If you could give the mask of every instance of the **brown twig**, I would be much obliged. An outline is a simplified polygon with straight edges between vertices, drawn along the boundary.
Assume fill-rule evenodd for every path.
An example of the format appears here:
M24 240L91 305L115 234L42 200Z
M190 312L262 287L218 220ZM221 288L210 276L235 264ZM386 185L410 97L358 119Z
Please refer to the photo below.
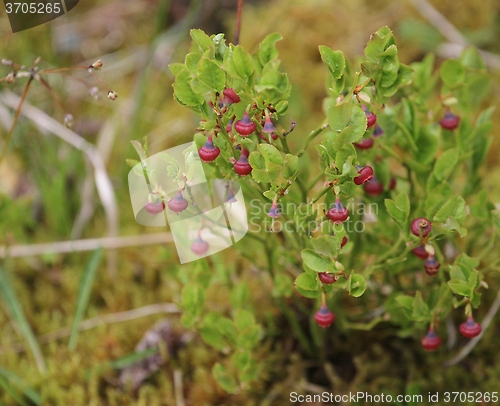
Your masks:
M234 38L234 42L233 42L235 46L238 45L240 36L241 28L242 13L243 5L243 0L238 0L237 12L236 19L236 25Z
M444 367L449 367L454 365L458 363L466 357L478 343L484 334L485 331L489 326L500 308L500 291L499 291L491 307L482 321L482 330L481 334L474 338L469 341L455 357L451 359L444 363Z
M66 127L40 110L24 102L22 111L23 115L33 122L39 128L55 135L85 154L91 163L94 169L94 179L100 200L104 208L107 224L107 231L108 237L116 237L118 234L118 207L113 186L105 165L101 156L94 146L79 135ZM13 108L19 108L20 102L20 98L16 95L10 92L5 92L0 95L0 99L4 104Z
M447 58L452 57L457 58L466 46L470 45L470 43L455 26L452 25L439 11L435 9L433 5L426 0L410 0L416 10L431 24L450 42L446 44L442 44L437 48L440 55ZM487 65L492 68L500 70L500 56L480 49L478 50Z
M83 321L79 326L79 331L85 331L102 325L113 324L124 322L147 316L163 313L172 314L176 314L180 312L176 305L172 303L157 303L126 311L108 314L96 317ZM38 337L38 342L41 344L46 344L56 340L70 336L71 332L71 327L66 327L42 335ZM24 343L20 342L12 344L7 351L7 349L0 348L0 354L11 352L19 353L25 351L25 347Z
M0 246L0 258L19 258L42 255L47 253L60 254L78 252L91 251L101 247L105 249L116 249L129 247L170 243L174 241L171 232L160 233L126 236L85 239L70 241L65 241L39 244L4 246Z
M0 163L2 162L8 149L8 145L12 136L20 114L22 106L25 100L32 81L34 77L31 75L25 87L22 95L16 108L13 120L5 141L0 157Z

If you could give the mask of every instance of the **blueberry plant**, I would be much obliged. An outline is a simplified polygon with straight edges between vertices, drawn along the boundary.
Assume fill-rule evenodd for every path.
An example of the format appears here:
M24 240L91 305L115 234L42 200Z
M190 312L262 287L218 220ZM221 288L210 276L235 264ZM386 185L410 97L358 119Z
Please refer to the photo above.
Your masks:
M488 287L484 277L485 259L493 255L500 219L481 182L481 171L491 140L492 108L481 109L490 87L484 63L475 48L466 48L458 59L445 61L437 68L433 54L408 66L400 62L394 34L385 26L372 34L359 61L352 65L341 52L320 45L319 52L328 74L323 110L326 118L306 136L301 126L286 116L292 86L286 73L281 71L276 43L283 38L277 32L266 36L254 52L227 42L222 34L209 36L199 29L191 30L193 43L183 63L172 64L174 98L201 118L194 137L207 178L238 181L246 197L263 209L257 215L260 232L249 231L250 245L239 245L243 255L267 276L262 284L289 322L294 334L307 355L312 356L327 328L370 328L380 323L388 323L400 337L420 337L424 350L437 350L444 332L440 322L449 317L462 320L459 330L467 339L481 334L481 326L473 318L481 304L481 292ZM183 275L182 307L184 325L198 329L205 342L227 355L226 361L215 365L212 373L225 390L233 392L257 378L260 369L253 352L265 334L248 303L252 295L246 282L230 282L229 298L236 309L230 317L204 310L205 289L217 279L208 269L206 260L199 260L191 275ZM309 180L307 157L314 152L320 175ZM363 312L350 317L346 295L355 298ZM311 323L305 326L298 322L298 311L308 312ZM197 241L193 252L206 252L206 242ZM172 211L187 203L184 199L168 203ZM301 149L291 150L290 137ZM305 307L299 295L312 300ZM373 317L374 306L382 311ZM315 152L307 148L314 143Z

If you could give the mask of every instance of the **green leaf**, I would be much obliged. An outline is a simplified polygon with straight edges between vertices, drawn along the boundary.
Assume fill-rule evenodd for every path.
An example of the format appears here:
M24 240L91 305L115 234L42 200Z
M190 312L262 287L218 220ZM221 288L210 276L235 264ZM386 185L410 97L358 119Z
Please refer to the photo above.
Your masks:
M174 95L177 100L182 104L189 107L198 107L203 104L204 100L203 96L194 92L190 84L192 80L191 73L186 70L182 70L177 76L175 81L173 85Z
M473 308L477 309L479 307L480 303L481 295L483 294L474 291L471 293L470 302Z
M289 154L285 155L283 170L283 177L288 180L292 180L298 172L299 168L299 160L297 156Z
M448 285L453 292L457 294L465 297L469 297L470 295L471 290L467 282L464 281L460 279L450 279L452 280L448 281Z
M79 284L79 288L70 336L68 346L70 350L74 350L77 344L80 328L80 324L83 318L88 305L92 288L102 256L103 248L99 248L94 251L84 270Z
M233 354L232 359L232 364L239 370L241 370L247 367L251 362L251 356L250 351L241 351Z
M341 132L346 128L350 120L354 104L350 102L345 102L343 103L329 106L327 113L329 125L333 131Z
M198 69L198 65L202 56L200 53L190 53L186 55L185 60L185 65L189 71L196 74Z
M352 103L346 102L339 105L331 106L328 108L327 115L329 124L333 131L343 132L347 126L352 127L352 131L350 131L344 135L345 139L345 142L354 142L359 141L366 131L367 123L366 115L362 108L357 105L353 105Z
M254 71L253 60L249 53L244 50L239 44L233 50L233 61L235 68L241 77L246 78L252 75Z
M463 66L468 67L472 69L485 70L486 66L483 60L476 47L472 46L467 46L462 52L459 59Z
M212 369L212 373L215 379L224 390L229 393L233 393L237 391L238 385L233 375L228 372L226 368L219 363L216 363Z
M430 164L435 157L439 147L440 133L439 126L429 124L424 126L420 128L419 134L415 136L415 139L418 139L418 151L414 158L418 161L423 164Z
M351 138L354 131L354 127L348 126L337 135L334 142L333 146L334 150L340 150L349 140Z
M341 167L343 168L345 162L350 158L351 158L355 159L357 155L356 156L356 151L353 145L349 143L348 143L343 146L341 150L340 150L334 155L335 157L335 162L337 166L337 167ZM357 177L357 171L356 173L355 177L356 175Z
M420 291L416 291L415 297L412 304L412 318L416 321L425 321L429 319L430 315L429 307L428 306L424 301L422 295Z
M377 60L380 54L386 50L391 45L395 44L395 39L391 31L386 25L373 34L372 34L364 50L366 57L372 60Z
M408 197L404 191L398 197L396 202L389 199L385 199L384 202L386 208L389 214L403 231L406 231L406 225L409 214L409 201Z
M311 238L310 240L314 249L316 253L329 257L336 258L338 254L340 248L340 244L337 236L324 235L317 238Z
M268 170L253 169L251 173L252 178L258 183L268 183L272 182L274 178L273 177Z
M231 303L233 307L238 308L246 306L250 298L250 292L248 284L245 282L239 282L231 289L230 298Z
M477 270L473 270L470 275L467 282L472 292L478 287L478 280L479 280L478 276L478 272Z
M182 63L173 63L168 65L168 66L174 77L176 76L182 71L186 69L186 65Z
M226 46L225 35L222 33L220 33L214 36L213 35L212 41L214 45L215 49L215 57L220 60L223 60L223 58L228 48L227 44Z
M277 58L279 53L276 47L276 42L282 40L282 34L276 33L270 34L261 42L258 53L258 58L263 67L266 63Z
M321 56L321 58L326 65L332 76L336 79L340 79L344 73L345 65L345 59L343 53L340 51L334 51L328 47L320 44L319 49Z
M225 86L225 73L219 66L216 62L204 57L200 61L198 65L198 78L208 87L214 91L221 93Z
M403 307L408 310L412 310L412 306L413 304L414 298L408 295L401 295L396 297L396 301Z
M380 84L381 88L388 88L392 86L396 81L398 77L398 73L400 65L399 63L398 56L397 47L393 44L388 47L385 51L378 55L382 66L383 67L381 77L378 83Z
M318 281L317 277L307 273L301 273L295 280L295 286L303 290L310 291L317 291L319 287Z
M282 165L283 163L283 158L281 154L276 147L272 146L274 145L260 143L262 144L258 144L258 147L264 158L267 161L277 165Z
M410 203L408 195L406 192L402 192L396 197L395 202L396 206L404 213L405 217L405 221L406 221L409 215L410 211Z
M211 38L203 31L200 29L191 29L190 31L190 35L193 40L198 46L202 54L206 51L210 49L212 57L214 52L215 47L213 42Z
M443 81L447 86L451 87L455 87L463 84L465 77L465 69L463 65L457 60L451 59L444 61L441 67L440 72L440 76Z
M305 265L316 272L325 272L327 267L330 262L324 259L323 257L312 250L308 249L304 249L301 253L302 259Z
M365 292L367 285L366 281L362 275L358 274L351 273L349 280L349 294L354 297L359 297Z
M204 342L217 350L221 351L229 345L223 335L215 328L210 326L204 326L199 329L200 336Z
M411 65L415 71L414 84L418 89L426 89L428 84L431 80L432 73L434 68L435 56L433 53L428 53L421 62L412 63Z
M437 180L441 181L447 178L453 171L458 162L459 156L458 148L451 148L443 153L437 160L434 166L433 173Z
M242 309L237 309L235 314L234 321L235 326L237 330L241 332L242 331L248 327L253 326L256 324L255 318L253 314L249 311Z
M444 228L447 230L452 231L457 231L462 238L466 236L467 234L467 229L460 226L460 225L457 220L453 217L449 217L444 224Z
M237 346L244 349L249 350L253 348L259 343L261 335L261 329L259 325L253 324L255 325L250 325L243 329L238 336L237 341Z
M455 264L468 269L471 270L479 266L480 262L477 258L473 258L464 253L463 253L455 260Z
M434 217L434 221L444 223L450 217L454 217L460 225L463 223L466 217L466 205L465 201L461 196L455 195L446 202L439 210Z
M313 299L319 298L321 295L320 291L318 290L307 290L303 289L298 286L295 286L296 290L298 291L300 295L306 298Z
M266 169L266 161L262 154L256 151L255 151L250 154L249 158L249 162L253 169L267 170Z
M202 288L198 285L193 283L191 283L184 286L182 290L182 307L191 313L196 313L198 309L200 309L204 301L204 292Z
M468 276L470 275L470 271L466 273L464 272L460 266L454 265L450 267L450 279L456 279L461 280L465 282L468 280Z
M6 309L10 318L14 323L20 334L27 342L35 358L39 370L43 373L46 369L45 362L41 350L34 334L27 320L21 305L9 280L2 266L0 264L0 293Z

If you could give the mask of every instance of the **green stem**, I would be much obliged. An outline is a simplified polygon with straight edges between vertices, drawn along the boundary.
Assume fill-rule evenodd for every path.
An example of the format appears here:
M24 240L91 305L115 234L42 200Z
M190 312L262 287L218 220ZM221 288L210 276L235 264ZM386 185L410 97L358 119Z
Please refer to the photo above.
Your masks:
M268 244L265 245L265 250L266 256L268 263L269 272L273 281L274 281L275 277L274 267L272 255L272 250L270 245Z
M324 175L323 173L319 173L317 177L311 182L307 188L307 191L309 191L314 188L314 187L316 184Z
M310 204L314 204L315 203L332 188L329 184L328 186L324 187L313 199Z
M297 156L300 158L305 152L309 145L314 139L318 135L325 129L328 127L328 123L323 123L322 125L311 132L306 140L304 147L298 152Z
M402 242L404 242L404 239L402 234L400 234L397 241L394 244L391 248L384 253L380 255L374 263L374 264L378 264L384 262L385 260L389 258L395 253L399 251L400 247L399 247ZM403 252L404 256L412 248L409 248Z
M232 141L226 131L223 125L222 121L223 120L217 119L220 129L218 133L220 135L221 135L228 144L230 147L232 151L232 155L235 159L236 157L236 149Z
M8 146L19 118L21 110L23 103L26 98L28 91L33 80L35 76L30 76L30 77L25 87L18 106L15 112L11 127L7 135L4 145L3 149L0 155L0 163L2 162L7 152Z

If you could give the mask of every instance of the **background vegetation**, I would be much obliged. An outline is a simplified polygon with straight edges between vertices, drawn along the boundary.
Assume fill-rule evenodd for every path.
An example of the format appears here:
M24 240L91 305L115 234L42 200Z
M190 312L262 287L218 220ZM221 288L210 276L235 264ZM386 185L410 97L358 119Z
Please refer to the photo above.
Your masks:
M172 242L142 246L143 236L124 249L65 254L43 249L43 254L0 259L0 366L0 404L53 404L112 405L116 404L173 405L287 404L290 390L314 393L324 390L405 393L452 390L492 391L499 386L500 367L495 363L500 325L498 315L471 354L458 364L448 368L442 366L460 350L464 342L430 356L422 352L415 338L399 339L388 329L361 331L330 329L325 339L324 355L308 358L288 333L290 324L260 286L267 281L259 279L259 267L265 266L264 254L253 248L247 237L233 248L202 261L180 267ZM110 236L112 241L122 241L117 236L142 236L160 231L140 226L134 220L128 195L126 159L135 157L129 140L148 137L151 154L193 139L196 118L172 100L172 77L166 65L183 59L190 43L189 28L200 27L210 34L225 31L227 39L233 38L236 4L232 1L82 1L71 13L48 24L15 34L9 32L6 14L0 16L0 56L28 66L41 55L40 68L88 65L100 57L105 68L96 75L119 95L115 103L109 103L103 90L101 100L93 100L81 82L62 75L50 75L49 82L75 119L74 131L95 147L104 161L116 199L116 227L112 224L114 206L102 202L93 183L92 168L84 154L39 124L64 120L64 114L44 87L34 82L26 101L44 114L34 121L22 115L5 159L0 164L0 246L14 246ZM318 44L342 50L351 61L361 54L370 34L384 24L395 31L401 62L419 61L430 50L440 58L459 55L452 43L469 42L492 54L487 60L493 82L488 106L500 104L499 59L500 3L490 0L460 4L449 0L432 3L463 36L459 37L441 21L427 21L425 3L420 1L310 0L280 0L272 2L248 2L244 11L240 43L251 51L270 32L280 32L284 38L278 45L284 71L288 72L293 86L289 114L298 124L290 139L291 148L299 149L305 137L323 117L321 109L327 73L319 57ZM262 368L256 384L229 396L213 381L212 366L226 356L213 350L181 325L177 308L184 282L208 274L215 275L219 283L206 293L206 307L223 314L238 300L223 293L229 284L244 280L251 286L246 305L254 311L267 334L255 352ZM133 353L138 341L160 321L164 364L137 388L123 384L123 366L132 365L142 356ZM21 79L12 84L0 83L0 132L4 141L12 115L12 93L21 95L24 83ZM492 200L500 203L498 153L500 139L495 136L484 176ZM485 295L480 321L493 301L499 285L499 267L488 273L489 290ZM95 86L94 79L83 70L74 74ZM356 301L342 304L350 314L356 314ZM82 325L90 328L76 335L81 319L95 319ZM311 150L311 180L318 170ZM38 338L42 352L29 339L31 330ZM494 113L494 134L498 133L499 115ZM78 215L85 203L89 216ZM303 318L311 317L311 309L304 309ZM251 259L240 253L246 247ZM25 254L33 253L34 248L25 248ZM79 288L89 286L87 294ZM1 76L10 71L4 66Z

